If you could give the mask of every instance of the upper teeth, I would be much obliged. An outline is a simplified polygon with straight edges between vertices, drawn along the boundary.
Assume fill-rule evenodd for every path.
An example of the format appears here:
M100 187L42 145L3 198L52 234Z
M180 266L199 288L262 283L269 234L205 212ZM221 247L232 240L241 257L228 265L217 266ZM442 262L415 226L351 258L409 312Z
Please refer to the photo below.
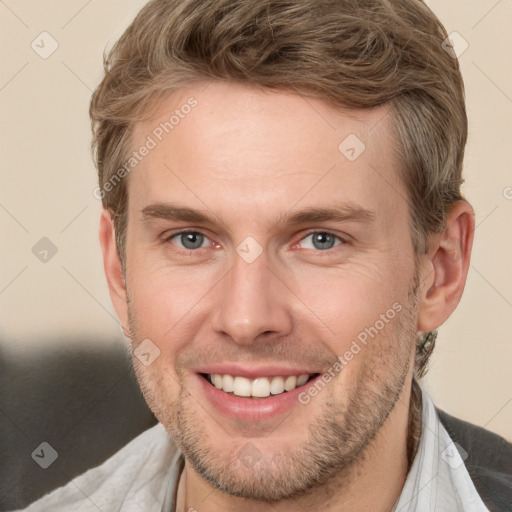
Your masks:
M297 376L288 376L284 377L278 376L269 378L262 377L251 380L243 377L228 375L212 374L208 377L214 386L226 392L233 392L235 395L243 397L268 397L270 394L275 395L283 393L285 391L291 391L297 387L305 384L309 378L310 374L304 374Z

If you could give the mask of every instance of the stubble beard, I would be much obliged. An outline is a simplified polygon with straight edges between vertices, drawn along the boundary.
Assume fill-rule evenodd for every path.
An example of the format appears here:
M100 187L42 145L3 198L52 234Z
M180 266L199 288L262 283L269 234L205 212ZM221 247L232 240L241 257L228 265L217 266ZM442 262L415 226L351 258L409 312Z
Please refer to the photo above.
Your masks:
M195 471L215 488L232 496L263 502L276 502L309 494L319 487L335 482L338 491L348 487L367 462L368 449L399 399L410 371L410 365L416 346L416 324L417 282L409 290L409 302L395 319L383 347L380 337L371 340L370 352L355 382L350 387L324 401L322 411L308 427L308 436L301 446L294 446L293 441L280 451L265 453L257 449L258 455L250 467L240 454L243 450L228 454L226 450L218 449L208 438L209 424L197 418L198 403L183 386L183 372L177 369L180 390L177 399L173 400L167 391L164 375L148 377L143 366L134 360L135 370L141 389L151 409L169 433ZM139 341L136 317L129 302L130 327L133 341ZM338 382L336 378L313 400L322 400L322 394L329 392L328 388ZM254 445L248 437L246 444L254 449Z

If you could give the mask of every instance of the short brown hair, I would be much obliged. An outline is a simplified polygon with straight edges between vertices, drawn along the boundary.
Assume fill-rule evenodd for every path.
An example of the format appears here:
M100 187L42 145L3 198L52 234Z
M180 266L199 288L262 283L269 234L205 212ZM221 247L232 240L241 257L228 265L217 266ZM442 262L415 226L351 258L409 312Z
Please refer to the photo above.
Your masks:
M467 123L463 83L457 59L441 45L448 35L439 20L421 0L151 0L141 11L104 59L105 76L92 96L90 110L93 134L92 148L98 171L103 206L111 212L115 225L117 247L124 266L127 213L127 179L122 179L113 187L104 188L125 161L128 154L134 123L147 118L160 95L199 81L212 80L235 81L277 90L286 90L323 100L334 106L358 109L389 105L401 150L402 178L408 191L412 242L417 253L425 252L428 233L442 231L447 210L461 195L463 155L467 137ZM425 369L428 358L423 357L420 370Z

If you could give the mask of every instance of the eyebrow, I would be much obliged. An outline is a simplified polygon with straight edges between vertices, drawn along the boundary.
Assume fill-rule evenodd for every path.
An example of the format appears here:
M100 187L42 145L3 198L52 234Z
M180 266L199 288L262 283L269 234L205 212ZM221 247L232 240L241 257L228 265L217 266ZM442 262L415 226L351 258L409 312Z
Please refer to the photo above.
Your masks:
M317 223L331 221L340 222L353 221L351 222L370 223L376 220L376 214L372 211L354 203L345 203L336 208L307 207L300 210L285 212L272 224L297 225L311 223ZM203 211L168 203L155 203L144 207L141 211L142 215L141 222L148 223L156 219L175 221L182 221L203 224L214 225L220 223L215 221L215 216Z

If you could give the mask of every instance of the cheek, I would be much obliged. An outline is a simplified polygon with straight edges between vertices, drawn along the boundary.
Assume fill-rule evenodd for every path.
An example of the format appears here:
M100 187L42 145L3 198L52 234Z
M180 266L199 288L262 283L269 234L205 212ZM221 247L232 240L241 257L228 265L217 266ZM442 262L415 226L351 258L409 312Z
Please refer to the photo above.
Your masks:
M329 341L330 348L339 355L350 349L354 341L359 341L360 345L377 337L384 338L396 327L396 322L408 304L408 293L413 270L403 266L399 273L393 257L389 259L358 264L351 264L335 269L315 269L301 277L296 283L298 295L308 307L308 315L320 328L324 328Z
M182 320L195 311L200 305L202 298L212 289L215 282L210 272L198 268L180 267L172 267L160 262L151 263L151 258L142 255L132 260L131 272L127 274L129 293L132 309L141 329L143 329L142 335L150 337L150 333L158 339L167 337L174 330L179 327Z
M176 408L179 401L181 388L178 379L167 362L166 357L160 357L147 367L134 359L134 366L139 384L148 405L161 422L168 423L170 417Z

